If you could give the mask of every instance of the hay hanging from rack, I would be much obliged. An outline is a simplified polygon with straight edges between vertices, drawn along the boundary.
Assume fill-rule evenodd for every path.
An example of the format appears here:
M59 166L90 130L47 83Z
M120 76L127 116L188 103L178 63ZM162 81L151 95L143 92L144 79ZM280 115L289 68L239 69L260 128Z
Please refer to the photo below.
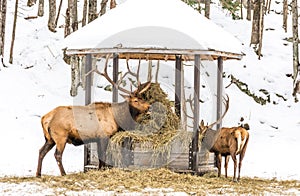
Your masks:
M135 130L128 130L116 133L110 140L109 148L108 152L110 152L113 160L120 166L122 157L122 153L121 152L124 147L124 141L126 138L130 138L132 145L132 150L137 146L144 151L152 151L152 159L153 165L162 154L167 160L169 156L170 157L172 145L176 143L177 147L183 152L187 152L190 144L192 140L192 133L181 129L180 124L180 120L176 114L174 113L172 108L174 104L172 101L168 100L167 95L161 88L159 83L151 83L150 88L145 92L138 96L147 101L151 104L153 108L150 115L149 113L140 115L137 120L137 124Z

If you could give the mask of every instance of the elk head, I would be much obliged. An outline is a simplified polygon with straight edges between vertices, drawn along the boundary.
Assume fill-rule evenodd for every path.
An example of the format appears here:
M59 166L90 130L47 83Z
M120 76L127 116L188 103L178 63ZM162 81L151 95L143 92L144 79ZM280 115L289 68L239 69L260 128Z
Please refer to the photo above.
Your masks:
M125 95L121 94L122 97L127 101L130 106L141 113L148 111L150 104L142 99L137 97L144 92L150 87L151 83L152 82L146 82L144 88L143 88L139 91L137 91L138 89L137 90L133 92L128 95Z

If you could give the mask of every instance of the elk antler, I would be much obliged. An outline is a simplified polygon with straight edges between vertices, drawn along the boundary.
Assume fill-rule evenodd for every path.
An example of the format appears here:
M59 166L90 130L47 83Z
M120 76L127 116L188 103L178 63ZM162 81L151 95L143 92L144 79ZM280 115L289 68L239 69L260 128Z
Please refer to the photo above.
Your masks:
M103 73L99 72L96 72L99 74L105 77L109 83L110 83L119 90L127 94L141 94L147 90L150 86L151 84L151 80L143 84L142 85L139 81L139 77L140 63L139 61L138 69L137 73L132 72L129 68L128 61L127 59L127 65L128 71L121 77L120 81L128 74L130 74L136 77L137 77L138 81L138 85L137 90L136 90L133 92L119 86L120 84L120 82L115 83L109 76L107 72L108 61L111 56L112 55L107 55L105 64L104 71Z
M229 97L227 93L226 95L227 99L226 100L223 96L223 98L226 103L225 104L225 111L221 117L215 122L207 126L208 128L209 129L213 127L215 125L221 122L224 117L226 114L229 108Z
M121 87L114 82L109 76L107 72L108 61L111 55L107 55L106 58L105 66L104 68L104 72L102 73L98 73L101 75L105 77L109 83L111 83L114 87L123 92L129 94L133 93L132 92L127 90L127 89Z
M138 92L136 93L140 94L144 93L147 89L148 91L148 89L151 85L151 80L143 84L141 84L138 88ZM139 90L142 86L143 88L140 90Z

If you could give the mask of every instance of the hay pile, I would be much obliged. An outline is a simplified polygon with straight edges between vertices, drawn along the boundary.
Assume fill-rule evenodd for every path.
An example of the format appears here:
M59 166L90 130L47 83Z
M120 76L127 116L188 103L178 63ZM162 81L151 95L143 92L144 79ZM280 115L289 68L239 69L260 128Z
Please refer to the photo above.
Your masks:
M108 152L111 152L113 158L119 167L121 163L122 154L121 156L122 146L124 149L124 141L126 138L130 138L132 145L132 149L135 149L137 147L145 151L151 151L152 154L153 164L156 163L157 159L163 154L166 159L171 155L172 144L176 143L181 145L180 148L183 152L188 152L188 147L191 141L191 132L181 130L180 124L180 120L176 114L172 110L173 103L167 98L167 94L162 90L159 83L151 83L150 88L145 92L139 96L143 99L149 102L152 106L151 113L148 113L140 115L137 120L137 125L135 130L129 130L121 132L118 132L111 138Z

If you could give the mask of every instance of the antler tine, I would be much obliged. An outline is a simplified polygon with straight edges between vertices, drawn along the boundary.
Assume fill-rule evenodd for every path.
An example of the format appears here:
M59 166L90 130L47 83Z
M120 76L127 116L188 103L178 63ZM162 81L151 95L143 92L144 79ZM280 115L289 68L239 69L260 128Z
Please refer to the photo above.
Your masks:
M119 90L125 93L130 94L133 92L129 91L128 90L121 87L114 82L109 76L107 72L108 61L112 55L110 54L106 56L106 60L104 69L104 73L99 73L106 78L109 83L110 83Z
M140 87L141 83L139 78L140 68L141 62L141 58L139 58L139 61L136 75L137 80L137 84L138 88Z
M223 102L225 105L225 111L221 117L215 122L207 126L209 128L211 128L215 125L221 122L224 117L228 111L229 107L229 98L228 94L226 94L227 100L223 97L224 101L225 101L225 103Z
M133 76L137 77L137 74L131 71L129 64L129 59L126 59L126 64L128 72L127 70L126 75L128 73L132 75Z
M146 81L146 86L142 89L139 91L138 90L138 94L142 94L143 93L147 90L148 90L148 89L151 85L151 80L147 82Z

